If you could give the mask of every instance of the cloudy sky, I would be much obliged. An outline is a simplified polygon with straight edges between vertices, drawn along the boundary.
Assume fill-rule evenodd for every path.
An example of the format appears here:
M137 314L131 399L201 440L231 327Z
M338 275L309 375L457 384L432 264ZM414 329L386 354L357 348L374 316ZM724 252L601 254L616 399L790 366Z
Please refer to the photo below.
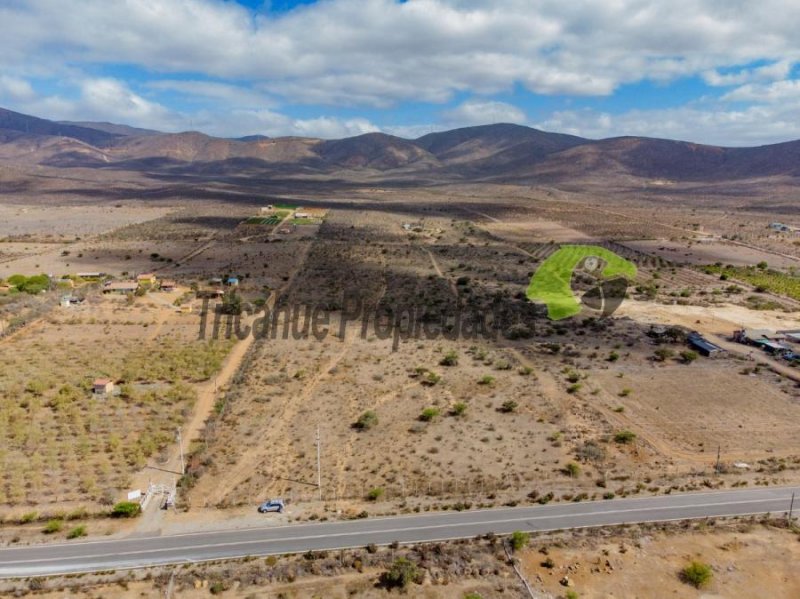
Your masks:
M0 0L0 106L52 119L102 120L170 131L193 129L228 137L251 134L338 137L379 130L412 138L434 130L506 121L597 138L618 135L646 135L728 145L753 145L800 138L800 1L791 0L317 0Z

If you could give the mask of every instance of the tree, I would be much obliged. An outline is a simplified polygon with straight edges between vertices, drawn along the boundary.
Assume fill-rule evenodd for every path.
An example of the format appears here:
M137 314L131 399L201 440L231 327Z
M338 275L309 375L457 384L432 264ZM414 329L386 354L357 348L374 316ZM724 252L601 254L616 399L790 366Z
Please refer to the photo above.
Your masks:
M378 424L378 417L375 411L370 410L364 412L358 419L352 426L358 430L366 431L372 428Z
M381 575L381 581L386 587L393 588L405 589L412 583L421 583L422 575L418 567L408 559L403 557L398 557L393 563L389 569Z
M680 353L681 359L683 363L688 364L694 361L699 357L697 352L690 350L685 350Z
M528 545L530 539L529 534L521 531L516 531L511 534L509 541L512 548L515 552L519 551Z
M710 565L697 561L693 561L681 571L681 577L683 581L699 589L709 583L713 575L713 573Z

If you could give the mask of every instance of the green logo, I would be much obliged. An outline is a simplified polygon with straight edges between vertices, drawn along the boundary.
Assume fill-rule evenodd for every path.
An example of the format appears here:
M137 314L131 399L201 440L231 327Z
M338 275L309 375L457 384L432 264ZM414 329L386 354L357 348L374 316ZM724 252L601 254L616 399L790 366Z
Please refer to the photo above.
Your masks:
M613 252L599 246L583 245L565 245L545 260L533 275L526 293L529 300L541 301L547 305L548 317L552 320L561 320L578 314L584 305L608 316L618 308L624 298L629 283L633 281L637 272L636 266ZM576 270L595 280L597 285L582 295L580 299L573 293L572 280Z

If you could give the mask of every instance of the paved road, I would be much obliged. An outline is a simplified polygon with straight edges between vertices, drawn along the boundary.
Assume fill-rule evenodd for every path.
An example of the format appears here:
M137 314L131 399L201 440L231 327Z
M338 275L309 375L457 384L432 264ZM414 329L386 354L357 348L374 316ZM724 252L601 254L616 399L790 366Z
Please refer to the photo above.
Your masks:
M0 577L27 576L128 568L227 558L358 547L369 544L410 543L465 538L488 533L510 533L516 530L537 531L699 518L787 512L793 491L800 497L800 487L767 488L730 491L665 495L654 497L448 513L440 513L328 523L302 524L174 535L78 542L0 549Z

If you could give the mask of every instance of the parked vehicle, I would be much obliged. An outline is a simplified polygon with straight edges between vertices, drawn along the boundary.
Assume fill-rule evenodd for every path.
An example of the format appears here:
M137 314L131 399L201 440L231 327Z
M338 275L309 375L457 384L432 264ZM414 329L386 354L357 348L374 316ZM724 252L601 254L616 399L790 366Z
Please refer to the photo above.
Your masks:
M258 508L258 512L263 513L273 512L282 513L285 507L284 501L281 499L271 499L261 504Z

